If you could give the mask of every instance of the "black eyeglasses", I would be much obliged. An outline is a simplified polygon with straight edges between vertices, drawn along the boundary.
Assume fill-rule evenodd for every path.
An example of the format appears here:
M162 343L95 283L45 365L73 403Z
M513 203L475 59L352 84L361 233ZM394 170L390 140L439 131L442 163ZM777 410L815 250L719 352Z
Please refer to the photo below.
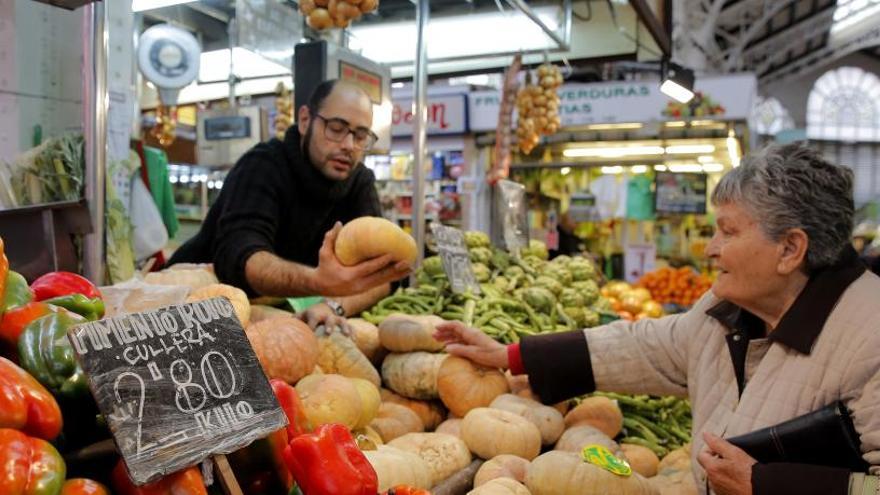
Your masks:
M367 151L371 149L378 139L378 136L369 129L362 127L352 128L346 120L338 118L327 118L317 113L314 115L324 121L324 136L329 140L335 142L341 142L346 138L348 134L352 134L354 146L359 149Z

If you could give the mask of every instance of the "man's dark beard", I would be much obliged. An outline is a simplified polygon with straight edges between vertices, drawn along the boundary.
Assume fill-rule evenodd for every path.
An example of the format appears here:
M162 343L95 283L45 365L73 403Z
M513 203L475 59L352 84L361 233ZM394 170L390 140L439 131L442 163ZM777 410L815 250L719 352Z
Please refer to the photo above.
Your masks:
M311 163L310 149L310 145L313 133L313 128L314 120L310 121L304 137L303 143L301 147L301 152L303 157L305 157L308 162Z

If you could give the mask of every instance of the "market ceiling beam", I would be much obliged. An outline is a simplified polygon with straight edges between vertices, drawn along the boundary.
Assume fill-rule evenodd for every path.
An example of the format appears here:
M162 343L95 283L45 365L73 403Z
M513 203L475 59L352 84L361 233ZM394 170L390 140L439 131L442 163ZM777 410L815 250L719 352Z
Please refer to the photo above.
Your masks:
M864 49L880 45L880 24L851 40L837 44L826 43L824 47L789 63L774 69L767 73L759 75L759 80L763 84L785 81L798 77L811 70L815 70L819 66L826 65L842 57Z
M828 32L832 22L835 4L832 2L827 5L817 12L804 18L749 47L743 54L743 66L760 73L765 71L774 64L780 61L789 50L798 46L803 46L805 42L821 37Z
M568 39L566 32L561 36L546 25L524 0L505 0L512 6L517 9L525 15L544 31L545 34L557 44L557 48L563 51L570 51L570 39ZM563 30L570 31L571 19L571 0L564 0L563 15L567 18L563 23Z
M664 27L664 23L656 16L648 4L646 0L630 0L630 4L639 18L649 31L665 57L670 57L672 43L669 34Z

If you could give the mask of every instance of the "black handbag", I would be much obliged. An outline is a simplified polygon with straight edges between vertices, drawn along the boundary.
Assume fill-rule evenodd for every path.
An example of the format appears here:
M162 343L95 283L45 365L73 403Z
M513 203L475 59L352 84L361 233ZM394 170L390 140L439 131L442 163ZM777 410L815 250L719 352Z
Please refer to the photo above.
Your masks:
M854 427L849 412L842 402L838 401L820 409L770 427L739 436L726 439L731 443L741 448L760 463L787 462L845 468L858 472L866 472L869 466L861 454L859 436Z

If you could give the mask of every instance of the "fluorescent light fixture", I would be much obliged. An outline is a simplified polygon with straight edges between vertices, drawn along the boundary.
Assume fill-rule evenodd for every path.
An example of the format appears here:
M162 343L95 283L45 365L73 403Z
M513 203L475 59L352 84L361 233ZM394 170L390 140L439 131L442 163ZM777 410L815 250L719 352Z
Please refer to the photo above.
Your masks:
M669 171L678 173L681 172L703 172L703 167L699 164L693 163L695 164L685 164L669 165L668 168Z
M132 12L140 12L170 6L191 3L196 0L133 0L132 5Z
M659 172L663 172L667 171L667 166L665 165L654 165L654 170Z
M590 130L618 130L637 129L641 129L644 125L641 123L615 123L611 124L597 124L589 125L588 128Z
M833 21L830 31L832 37L839 36L843 30L851 30L858 31L854 29L861 23L877 22L871 17L880 16L880 3L876 0L838 0L833 16Z
M645 165L636 165L631 167L630 171L634 174L643 174L647 172L649 168Z
M243 78L254 78L290 74L290 68L269 60L249 50L235 46L232 50L233 68L236 76ZM230 58L230 49L225 49L204 52L200 55L199 82L224 81L229 80Z
M703 164L716 162L716 160L713 156L709 155L698 156L698 161Z
M686 127L687 123L688 122L682 121L669 121L671 122L666 122L664 125L667 127L675 128L680 127Z
M720 172L724 170L724 166L720 163L705 163L701 166L703 171L709 173L716 172Z
M623 173L624 170L622 166L603 166L600 170L602 174L605 174L614 175Z
M391 85L392 88L403 88L405 84L402 82L393 82Z
M571 172L571 168L569 167L565 167L561 168L560 172L563 176L567 175Z
M731 164L734 168L740 166L740 157L739 144L735 137L735 135L732 130L731 130L726 141L729 156Z
M689 154L712 153L715 151L715 145L679 145L667 146L665 150L667 154Z
M511 51L544 50L556 48L555 44L538 26L522 13L513 9L505 12L491 12L441 17L432 17L427 27L426 38L429 60L452 57L507 53ZM358 25L350 28L351 37L349 48L378 63L395 64L412 63L415 55L413 48L416 44L417 26L412 20L368 25ZM548 28L555 31L560 28L561 10L558 6L532 7L533 11ZM487 36L487 27L491 34Z
M663 68L663 81L660 88L661 92L681 103L687 103L695 96L693 91L695 80L694 72L671 62L666 62Z
M661 146L639 146L634 146L603 147L581 148L570 148L563 151L564 157L590 157L613 158L636 155L660 155L664 153L665 149Z

